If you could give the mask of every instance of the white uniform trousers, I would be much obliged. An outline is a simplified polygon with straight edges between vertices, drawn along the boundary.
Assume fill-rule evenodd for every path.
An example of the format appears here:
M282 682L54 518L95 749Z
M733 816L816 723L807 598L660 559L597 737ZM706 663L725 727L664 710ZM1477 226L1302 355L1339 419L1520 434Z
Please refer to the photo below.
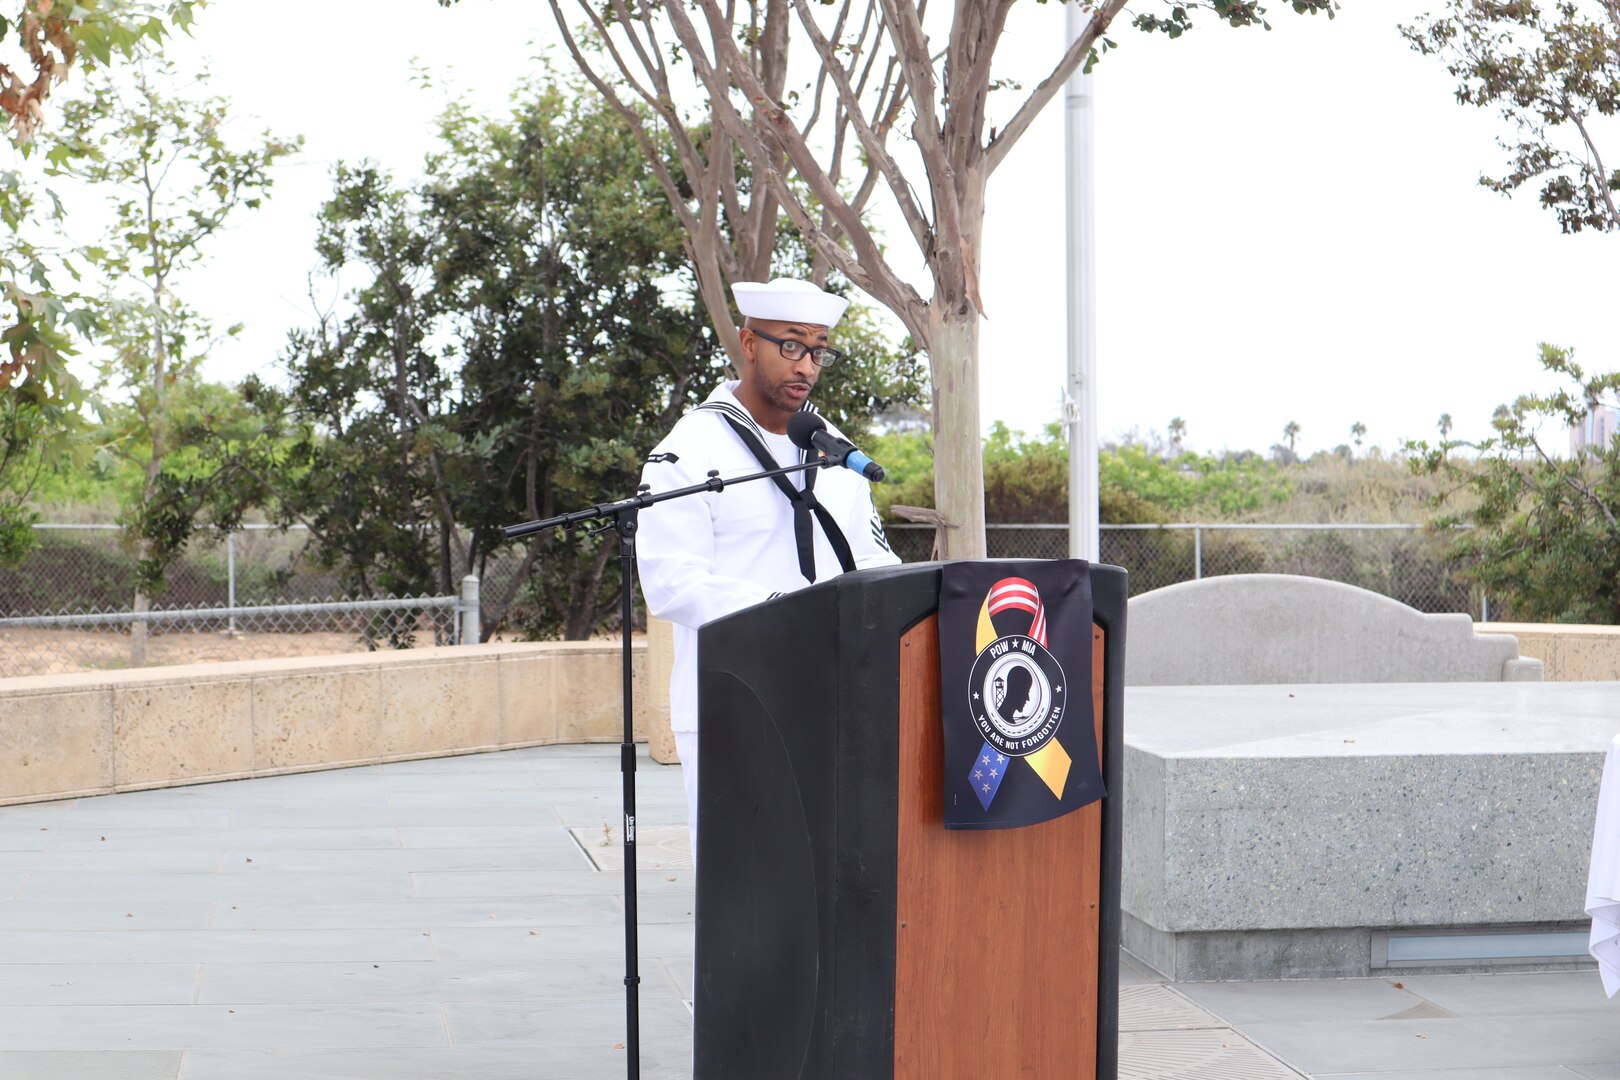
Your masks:
M681 764L688 806L689 835L694 867L696 866L698 833L698 732L694 731L674 731L677 754Z

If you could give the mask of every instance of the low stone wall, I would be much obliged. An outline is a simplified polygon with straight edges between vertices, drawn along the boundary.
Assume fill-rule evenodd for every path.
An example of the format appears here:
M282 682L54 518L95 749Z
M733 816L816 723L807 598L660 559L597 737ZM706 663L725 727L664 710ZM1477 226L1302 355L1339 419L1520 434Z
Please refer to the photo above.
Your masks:
M565 642L432 648L315 658L252 661L0 680L0 805L553 743L622 741L620 646L613 642ZM637 740L645 740L658 723L657 698L664 699L663 726L667 728L667 690L649 694L646 642L633 645Z
M1620 680L1620 626L1595 625L1512 623L1477 623L1475 632L1481 634L1506 634L1516 637L1521 656L1538 658L1543 661L1545 681L1603 681Z

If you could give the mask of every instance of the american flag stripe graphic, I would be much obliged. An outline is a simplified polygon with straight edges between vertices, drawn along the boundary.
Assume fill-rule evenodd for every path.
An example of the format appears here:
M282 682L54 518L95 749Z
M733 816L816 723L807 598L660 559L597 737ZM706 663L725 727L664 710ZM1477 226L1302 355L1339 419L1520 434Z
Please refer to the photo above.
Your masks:
M1031 582L1022 578L1004 578L993 585L987 598L988 613L993 617L1000 612L1008 610L1023 610L1032 614L1033 619L1028 636L1034 639L1044 648L1047 644L1046 636L1047 626L1044 608L1037 589Z

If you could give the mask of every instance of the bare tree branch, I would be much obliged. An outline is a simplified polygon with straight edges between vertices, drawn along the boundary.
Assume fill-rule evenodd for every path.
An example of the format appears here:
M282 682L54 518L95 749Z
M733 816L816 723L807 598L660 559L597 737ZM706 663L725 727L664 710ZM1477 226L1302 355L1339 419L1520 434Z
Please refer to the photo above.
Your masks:
M1125 0L1109 0L1094 13L1087 26L1070 46L1053 70L1033 91L1006 126L990 143L986 149L989 171L993 172L1024 133L1042 108L1048 103L1089 54L1095 43L1125 5Z
M870 162L882 172L911 233L920 249L926 251L932 242L931 229L914 201L908 184L898 165L863 113L847 72L815 22L806 0L792 0L800 21L822 61L823 70L830 74L838 93L843 111L853 125Z
M1617 209L1609 184L1609 176L1605 168L1600 150L1593 139L1581 114L1570 107L1566 98L1562 105L1565 115L1576 127L1591 157L1595 174L1594 186L1600 194L1607 208L1610 220L1620 226L1620 213Z

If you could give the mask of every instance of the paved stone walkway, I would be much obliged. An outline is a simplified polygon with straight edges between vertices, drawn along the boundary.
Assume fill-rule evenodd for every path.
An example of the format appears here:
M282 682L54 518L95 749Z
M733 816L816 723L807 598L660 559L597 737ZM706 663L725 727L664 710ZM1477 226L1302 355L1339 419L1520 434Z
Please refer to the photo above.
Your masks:
M604 1080L625 1076L621 878L614 830L620 803L616 746L562 746L0 808L0 1078L7 1080ZM1127 961L1122 988L1122 1077L1138 1080L1256 1080L1304 1076L1353 1080L1620 1080L1620 1007L1604 998L1595 972L1243 984L1171 984ZM639 774L643 1076L655 1080L689 1078L692 889L680 772L643 761Z

